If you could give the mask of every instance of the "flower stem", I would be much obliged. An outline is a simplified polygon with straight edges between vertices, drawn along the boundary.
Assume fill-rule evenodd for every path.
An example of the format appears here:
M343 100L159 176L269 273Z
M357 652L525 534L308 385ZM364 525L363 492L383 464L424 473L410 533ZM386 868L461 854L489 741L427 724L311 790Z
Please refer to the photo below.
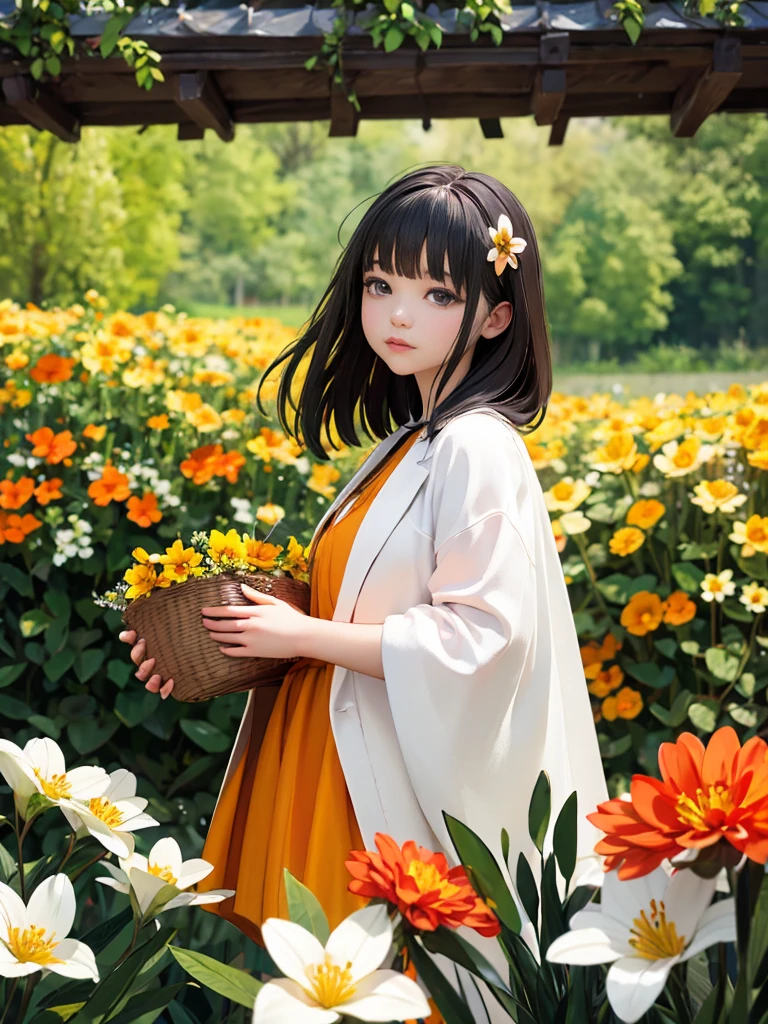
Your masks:
M583 561L588 573L593 591L603 612L610 621L612 617L602 594L597 587L597 578L586 551L586 547L580 534L573 534L572 536L578 547Z
M0 1024L3 1024L13 999L19 980L18 976L13 980L9 990L5 995L5 1007L0 1018Z
M18 867L20 886L20 893L22 901L26 903L26 896L23 857L22 849L23 837L19 825L19 819L18 808L14 807L16 828Z
M106 856L109 851L105 849L89 861L78 870L70 880L74 883L88 868Z
M57 869L57 873L61 873L64 865L71 855L73 851L75 842L75 831L71 831L70 838L68 847Z
M27 981L21 1003L19 1014L17 1018L17 1024L24 1024L25 1017L26 1013L32 993L34 987L40 979L40 975L28 975Z
M754 641L761 618L764 613L759 613L755 617L745 649L742 655L733 680L728 685L719 697L719 701L722 705L723 700L740 679L744 669L750 658Z

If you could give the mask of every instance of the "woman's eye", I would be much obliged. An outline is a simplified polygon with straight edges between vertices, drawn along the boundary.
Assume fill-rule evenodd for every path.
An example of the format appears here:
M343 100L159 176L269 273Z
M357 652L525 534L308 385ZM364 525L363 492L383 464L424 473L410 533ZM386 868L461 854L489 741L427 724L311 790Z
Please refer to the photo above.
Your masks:
M375 291L371 291L372 287L374 290L377 285L382 285L388 288L388 285L384 281L377 279L370 279L364 282L364 287L368 292L369 294L373 294L377 295L381 293Z
M441 306L446 306L454 301L454 297L450 292L438 290L432 290L429 295L435 296L442 301L438 301L437 304Z

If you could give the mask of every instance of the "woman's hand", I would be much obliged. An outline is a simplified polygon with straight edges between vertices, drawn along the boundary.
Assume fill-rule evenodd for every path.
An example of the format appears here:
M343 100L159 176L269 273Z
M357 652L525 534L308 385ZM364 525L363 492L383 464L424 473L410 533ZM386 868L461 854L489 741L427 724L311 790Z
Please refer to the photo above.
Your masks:
M237 646L218 648L224 654L235 657L266 658L281 658L303 657L302 645L307 633L307 615L288 602L258 591L243 583L242 588L244 595L253 602L253 606L229 606L207 607L202 609L202 624L208 631L213 642L220 644L232 644ZM215 616L229 621L215 622L207 616Z
M119 639L133 645L130 654L131 660L140 667L135 676L142 680L146 679L155 662L155 658L145 659L146 643L142 637L137 639L136 630L127 630L119 632ZM160 694L162 699L166 699L172 691L174 683L172 677L164 683L160 674L154 674L149 677L145 687L149 691Z

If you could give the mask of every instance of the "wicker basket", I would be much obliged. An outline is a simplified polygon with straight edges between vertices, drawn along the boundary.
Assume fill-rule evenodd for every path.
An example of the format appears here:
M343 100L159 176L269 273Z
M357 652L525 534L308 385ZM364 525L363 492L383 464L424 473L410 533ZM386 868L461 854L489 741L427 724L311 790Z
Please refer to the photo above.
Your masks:
M171 695L178 700L186 702L204 701L220 695L279 683L287 671L289 663L301 659L235 658L221 652L202 623L201 608L235 605L253 605L242 592L241 584L245 583L255 589L289 602L306 614L310 612L310 586L287 575L278 577L265 573L241 574L222 573L215 576L197 577L164 589L156 589L148 596L135 599L123 612L124 623L146 642L146 658L156 658L151 674L159 673L163 680L172 678L174 683ZM226 622L231 620L210 616L217 621Z

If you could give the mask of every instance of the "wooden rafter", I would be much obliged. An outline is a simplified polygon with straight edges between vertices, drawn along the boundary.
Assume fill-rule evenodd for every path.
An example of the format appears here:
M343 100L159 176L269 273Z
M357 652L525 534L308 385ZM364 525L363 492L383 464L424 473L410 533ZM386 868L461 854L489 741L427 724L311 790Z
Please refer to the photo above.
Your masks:
M732 36L720 36L715 41L710 64L704 71L688 79L676 93L670 117L670 124L673 134L678 137L692 137L709 115L718 109L742 76L743 64L740 40Z
M235 130L228 106L212 74L205 71L178 74L174 80L174 93L176 102L191 121L201 129L212 128L222 140L228 142L234 140Z
M541 37L539 45L539 59L541 67L537 67L531 99L531 108L537 125L553 125L559 115L566 97L566 67L569 55L569 34L565 32L550 32Z
M28 123L41 130L47 130L62 140L68 142L80 141L80 123L77 117L53 95L38 86L34 79L26 75L15 75L1 79L6 104L17 111Z
M358 112L347 98L339 83L333 82L330 99L330 118L329 137L355 137L357 133L360 117Z

